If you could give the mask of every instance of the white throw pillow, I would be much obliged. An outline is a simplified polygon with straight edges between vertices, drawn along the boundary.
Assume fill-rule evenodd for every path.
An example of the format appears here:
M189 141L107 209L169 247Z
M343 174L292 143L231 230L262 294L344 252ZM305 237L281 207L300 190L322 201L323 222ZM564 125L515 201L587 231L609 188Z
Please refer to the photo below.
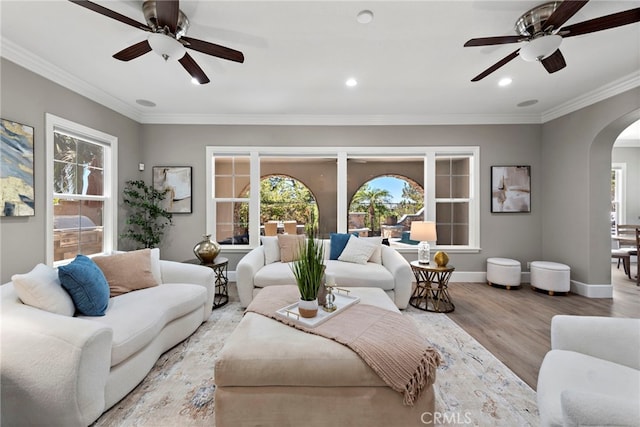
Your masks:
M280 248L278 238L277 236L261 236L262 244L264 248L265 261L265 265L267 265L281 260Z
M376 246L376 248L368 261L373 262L378 264L382 264L382 236L376 236L374 237L361 237L359 238L374 243Z
M21 274L14 274L11 279L17 294L24 304L50 312L67 316L73 316L75 312L75 307L73 301L68 293L61 285L57 270L49 266L40 263L33 268L29 273Z
M349 262L361 264L366 264L369 259L375 251L377 247L375 243L355 236L351 236L348 241L342 253L338 258L339 261Z
M151 259L151 271L157 283L159 284L163 283L162 280L160 262L160 248L152 248L150 257Z

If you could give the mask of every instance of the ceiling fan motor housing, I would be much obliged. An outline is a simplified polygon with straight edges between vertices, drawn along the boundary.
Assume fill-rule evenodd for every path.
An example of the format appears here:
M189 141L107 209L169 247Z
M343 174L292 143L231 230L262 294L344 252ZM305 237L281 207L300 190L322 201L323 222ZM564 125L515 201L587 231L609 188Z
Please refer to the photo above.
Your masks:
M515 28L516 32L521 35L528 38L534 38L550 34L552 29L546 28L545 23L561 3L561 1L553 1L538 6L526 12L516 21Z
M186 34L189 26L189 22L187 17L180 9L179 11L175 34L171 34L168 29L159 25L157 19L156 0L145 0L143 4L143 13L148 26L155 32L158 32L173 36L177 39L179 39Z

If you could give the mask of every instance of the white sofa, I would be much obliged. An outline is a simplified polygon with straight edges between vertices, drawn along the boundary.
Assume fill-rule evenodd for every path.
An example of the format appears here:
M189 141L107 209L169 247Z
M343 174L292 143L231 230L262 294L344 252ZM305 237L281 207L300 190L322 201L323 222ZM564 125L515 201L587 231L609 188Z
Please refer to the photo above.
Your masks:
M160 285L134 291L110 298L106 314L100 317L70 316L53 313L22 303L12 281L0 287L2 301L1 324L1 379L2 425L87 426L136 387L149 372L161 354L191 335L211 314L214 292L214 271L206 267L156 259L154 267L161 278Z
M329 259L330 255L330 239L323 239L326 269L324 273L332 275L337 286L354 287L376 287L384 290L398 308L405 309L409 301L414 277L410 265L404 257L393 248L381 244L381 263L371 262L360 264ZM275 285L295 285L296 282L289 263L279 261L267 263L265 255L265 245L261 245L247 253L238 263L236 269L236 280L241 305L246 308L255 295L263 287Z
M551 350L545 356L538 375L537 398L541 426L640 426L640 319L558 315L553 317L551 325Z

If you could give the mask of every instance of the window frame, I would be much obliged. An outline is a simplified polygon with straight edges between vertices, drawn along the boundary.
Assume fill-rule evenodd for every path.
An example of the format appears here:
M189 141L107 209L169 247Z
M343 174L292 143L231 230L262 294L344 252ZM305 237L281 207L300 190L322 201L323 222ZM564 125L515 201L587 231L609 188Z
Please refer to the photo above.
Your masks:
M206 208L206 233L216 240L215 229L215 201L212 193L214 186L213 164L217 155L227 155L250 156L250 188L259 188L260 180L260 159L264 156L316 157L323 156L335 158L337 163L337 179L338 185L336 189L337 219L336 217L337 232L346 233L348 226L348 205L346 184L348 176L347 162L348 158L383 157L421 157L424 161L425 220L434 220L436 211L435 184L435 157L467 155L470 159L469 210L469 245L442 245L435 247L453 253L478 253L480 249L480 190L480 146L439 146L417 147L394 147L391 154L388 147L309 147L305 146L293 147L223 146L206 146L207 197ZM259 194L251 191L249 205L249 245L224 245L225 251L242 252L260 245L259 232ZM415 252L415 248L398 248L399 252Z
M54 194L54 133L59 132L92 143L102 145L104 149L103 196L99 198L103 203L103 250L102 254L111 252L116 247L118 235L117 230L117 204L118 174L117 162L118 156L118 138L108 134L46 112L45 117L46 134L45 139L45 158L46 163L45 170L46 192L46 248L45 259L47 264L55 266L63 265L72 261L71 259L54 261L54 212L53 203L58 194ZM68 199L87 200L96 200L96 196L75 195L68 195Z

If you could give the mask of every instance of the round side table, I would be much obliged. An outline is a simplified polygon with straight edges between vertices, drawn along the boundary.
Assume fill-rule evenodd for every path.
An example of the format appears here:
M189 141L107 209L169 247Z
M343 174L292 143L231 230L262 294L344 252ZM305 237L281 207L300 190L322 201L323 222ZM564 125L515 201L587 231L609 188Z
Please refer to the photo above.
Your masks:
M410 265L416 279L416 287L412 294L409 301L410 305L421 310L442 313L453 312L455 308L448 291L448 283L455 268L452 266L439 267L434 264L421 264L417 261L412 261Z
M199 259L191 259L183 262L187 263L196 264L211 268L215 274L215 294L212 308L215 309L223 306L229 301L228 292L228 278L227 274L228 268L228 258L217 256L212 263L201 263Z

